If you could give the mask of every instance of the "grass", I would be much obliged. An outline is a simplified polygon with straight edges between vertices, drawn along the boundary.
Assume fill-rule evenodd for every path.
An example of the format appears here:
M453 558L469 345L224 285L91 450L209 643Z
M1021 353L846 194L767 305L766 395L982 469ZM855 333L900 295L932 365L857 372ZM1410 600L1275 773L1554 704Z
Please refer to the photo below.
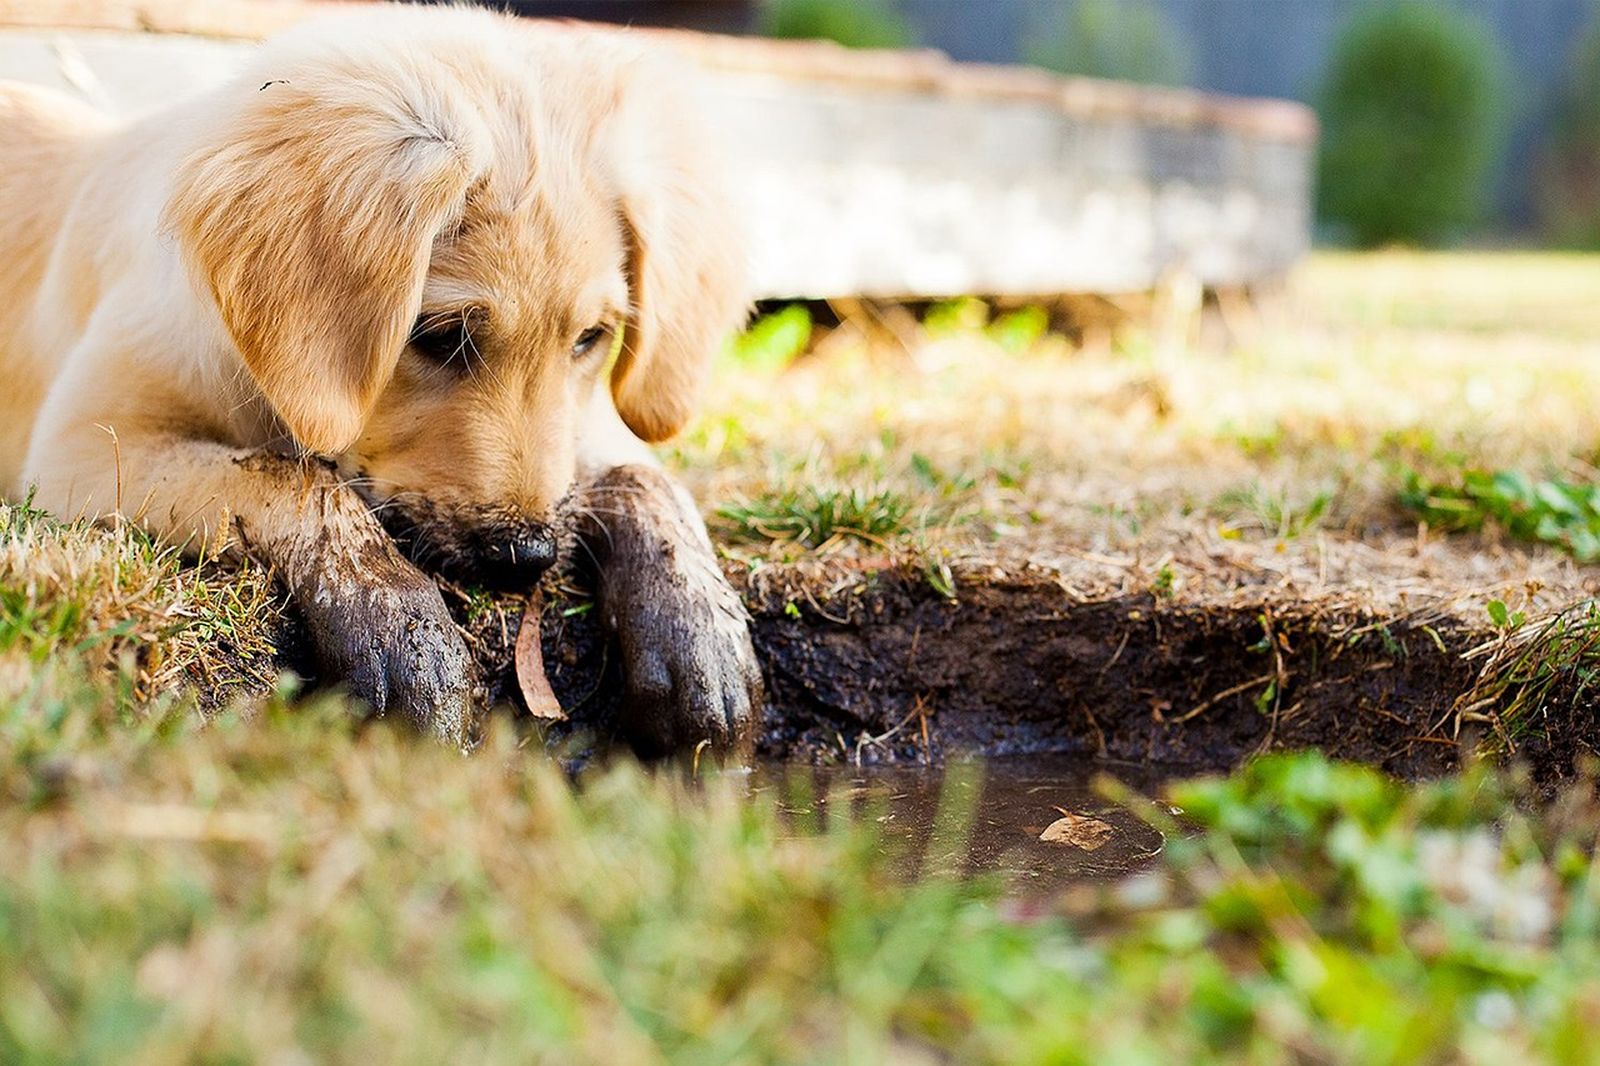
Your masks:
M31 671L48 660L66 658L97 670L130 663L137 693L150 695L188 686L204 687L209 703L225 701L233 688L262 690L274 678L272 624L279 614L278 594L261 568L183 565L175 548L158 545L133 526L100 527L81 522L61 523L23 503L0 504L0 692L29 684Z
M1587 599L1530 625L1523 612L1512 613L1501 600L1489 602L1487 610L1499 630L1498 637L1469 653L1484 662L1475 686L1456 701L1453 712L1459 724L1483 723L1490 729L1482 749L1492 757L1517 753L1518 745L1531 739L1548 740L1552 721L1566 727L1566 732L1580 734L1592 749L1589 729L1574 729L1571 722L1598 724L1594 712L1595 697L1600 685L1600 603Z
M105 679L78 678L49 712L13 698L0 712L0 1059L9 1063L323 1060L330 1062L866 1062L1577 1061L1600 1005L1600 888L1589 859L1600 817L1583 794L1523 814L1514 780L1479 769L1461 779L1414 787L1312 755L1264 759L1234 777L1181 784L1168 796L1186 822L1124 795L1168 835L1161 865L1129 882L1082 889L1057 902L1005 903L996 882L951 877L971 813L950 805L914 880L898 881L885 854L902 847L871 811L816 821L782 815L770 796L750 796L739 777L692 782L623 765L587 773L576 790L552 762L528 754L502 722L478 757L467 760L383 726L360 729L338 704L268 699L248 722L232 714L207 727L181 705L123 720L105 713Z
M1461 471L1547 471L1546 479L1581 488L1600 439L1592 420L1592 397L1600 394L1600 364L1592 349L1600 317L1586 293L1600 285L1600 260L1559 254L1314 254L1283 297L1246 309L1228 303L1198 319L1169 314L1115 324L1106 307L1025 308L999 315L975 299L935 304L917 322L902 311L824 330L800 307L769 316L723 359L701 420L667 454L711 512L819 511L808 487L892 495L912 519L868 537L831 542L829 552L940 554L979 561L1030 558L1068 546L1107 558L1174 559L1183 570L1212 570L1219 556L1334 577L1381 553L1397 572L1384 586L1472 584L1476 603L1535 581L1545 588L1543 608L1563 607L1582 580L1540 552L1545 542L1505 536L1497 523L1454 531L1432 523L1419 553L1415 512L1401 499L1409 470L1444 482ZM952 482L969 481L956 502L961 521L941 520L952 498L917 472L919 457ZM813 550L828 538L795 538L815 514L775 527L787 551ZM768 538L740 516L725 527L740 538L737 551L764 553ZM1063 311L1081 327L1062 336Z
M760 498L721 505L715 512L721 534L739 540L759 542L792 542L818 550L848 537L881 545L885 540L911 532L912 503L904 496L889 489L837 488L813 486L785 490Z
M1253 484L1245 488L1227 492L1218 502L1218 507L1228 514L1229 530L1234 532L1251 525L1283 541L1296 538L1319 527L1334 500L1334 493L1325 489L1316 491L1304 499L1292 498L1286 491L1269 489L1259 484Z
M278 598L260 569L188 564L131 529L61 522L16 503L0 507L0 1062L18 1062L1417 1062L1588 1061L1600 1009L1600 903L1593 780L1569 794L1533 793L1512 771L1476 766L1452 780L1413 785L1309 755L1266 757L1227 777L1175 784L1159 804L1106 788L1166 833L1166 850L1144 874L1038 901L1007 896L998 882L950 877L973 813L952 804L930 853L905 863L887 811L835 802L821 825L729 775L695 780L618 763L571 779L504 720L469 760L356 718L343 703L273 686L272 634ZM1491 616L1477 689L1453 709L1497 754L1523 750L1552 716L1587 712L1598 665L1592 573L1576 565L1593 505L1581 496L1592 455L1600 263L1578 257L1383 254L1315 256L1283 311L1233 321L1228 346L1132 327L1067 342L1033 309L996 317L968 300L940 306L900 344L784 311L725 353L707 414L667 455L704 501L730 554L905 553L952 599L995 558L1047 566L1064 554L1179 605L1250 590L1419 602L1441 588ZM1543 480L1501 481L1495 471L1548 471ZM1417 471L1415 505L1399 494Z
M943 469L922 453L912 452L899 469L891 469L889 457L899 449L892 433L884 433L873 448L834 463L818 463L814 456L798 464L778 462L769 477L716 506L709 517L713 530L727 543L779 551L795 548L821 553L852 543L877 550L904 550L932 539L936 543L959 530L976 528L982 519L993 517L986 500L1017 487L1021 473L989 465L976 474Z

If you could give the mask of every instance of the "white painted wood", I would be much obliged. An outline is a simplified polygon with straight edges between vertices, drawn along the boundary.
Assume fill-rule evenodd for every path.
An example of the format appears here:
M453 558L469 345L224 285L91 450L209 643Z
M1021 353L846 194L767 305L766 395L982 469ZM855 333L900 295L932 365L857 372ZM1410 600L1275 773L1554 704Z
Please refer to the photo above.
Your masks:
M667 38L709 66L717 92L712 107L731 148L741 209L752 221L756 287L762 297L928 297L967 294L1014 296L1141 291L1180 271L1210 286L1242 286L1278 278L1309 244L1314 122L1289 106L1058 79L1035 72L966 67L930 53L860 55L829 48L702 39L673 34ZM145 112L227 77L250 42L165 33L0 28L0 77L54 86L124 115Z

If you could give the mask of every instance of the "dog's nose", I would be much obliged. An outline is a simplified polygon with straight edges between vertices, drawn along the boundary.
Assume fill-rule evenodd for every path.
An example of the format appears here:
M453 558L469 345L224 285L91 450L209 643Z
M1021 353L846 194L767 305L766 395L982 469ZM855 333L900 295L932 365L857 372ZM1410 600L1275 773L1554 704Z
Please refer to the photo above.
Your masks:
M532 587L557 559L558 548L555 536L546 528L532 527L526 529L504 532L485 538L478 553L479 578L485 584L509 590L523 591Z

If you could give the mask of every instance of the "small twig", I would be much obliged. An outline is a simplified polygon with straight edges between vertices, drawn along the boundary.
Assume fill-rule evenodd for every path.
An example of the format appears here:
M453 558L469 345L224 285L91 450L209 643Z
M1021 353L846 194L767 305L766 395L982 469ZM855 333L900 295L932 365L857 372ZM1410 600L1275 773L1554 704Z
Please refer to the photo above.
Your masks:
M842 618L829 614L821 605L808 588L805 592L805 598L816 611L820 615L824 618L837 624L844 625L851 625L849 618Z
M1087 702L1078 701L1090 725L1096 736L1097 744L1097 756L1103 757L1107 754L1108 749L1104 732L1092 710Z
M1265 674L1230 687L1214 695L1181 716L1173 719L1168 719L1161 715L1159 711L1155 711L1157 720L1169 725L1181 724L1205 712L1223 700L1257 686L1273 681L1277 675L1275 671Z
M878 746L896 735L915 717L922 717L923 725L922 731L925 746L927 741L926 720L926 705L922 695L917 695L912 707L896 725L880 735L873 736L864 732L858 737L855 753L856 766L861 766L860 758L863 748L867 746Z
M1131 638L1131 629L1126 629L1123 634L1122 638L1113 655L1099 670L1098 676L1103 677L1111 670L1120 659Z
M114 463L115 489L114 501L115 511L115 524L119 529L123 520L123 491L122 460L120 448L120 440L115 427L108 424L96 423L97 427L108 434L112 443Z

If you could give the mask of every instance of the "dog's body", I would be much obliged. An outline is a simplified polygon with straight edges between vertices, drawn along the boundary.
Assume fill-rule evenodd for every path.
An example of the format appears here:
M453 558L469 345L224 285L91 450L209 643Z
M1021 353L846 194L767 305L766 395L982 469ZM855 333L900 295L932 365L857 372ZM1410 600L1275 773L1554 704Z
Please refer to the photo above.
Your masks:
M126 127L53 93L0 84L0 379L0 492L26 493L61 515L124 513L189 550L245 550L277 567L307 620L324 665L380 711L399 711L441 737L463 742L472 723L470 662L435 587L412 560L493 584L528 587L553 559L561 514L575 510L601 556L600 597L622 640L640 739L651 747L738 734L760 686L742 612L716 567L700 520L682 493L660 479L644 445L682 426L714 346L744 313L740 256L691 117L676 103L671 70L609 38L529 26L480 11L398 9L325 21L267 44L244 75L226 87Z

